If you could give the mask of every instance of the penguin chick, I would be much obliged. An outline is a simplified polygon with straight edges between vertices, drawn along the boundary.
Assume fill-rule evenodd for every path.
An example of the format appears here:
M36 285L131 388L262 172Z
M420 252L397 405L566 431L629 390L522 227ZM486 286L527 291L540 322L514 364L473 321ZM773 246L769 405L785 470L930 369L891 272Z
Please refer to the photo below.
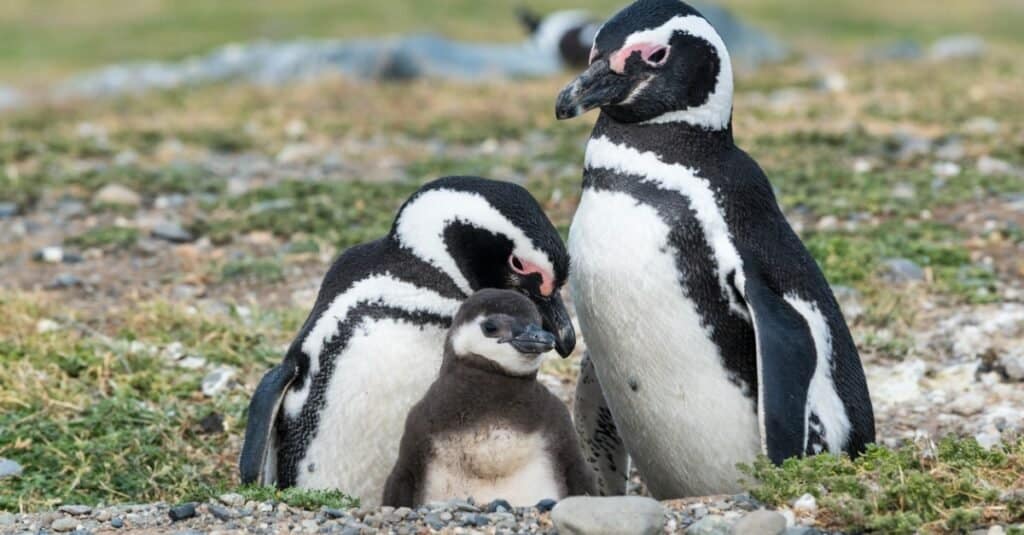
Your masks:
M555 347L555 336L541 328L541 317L531 300L514 291L487 289L474 294L459 308L447 337L442 367L438 377L407 417L397 461L386 483L382 504L393 506L411 506L458 497L471 497L480 503L503 498L515 506L532 505L543 499L595 493L591 471L584 462L566 405L535 379L544 355Z

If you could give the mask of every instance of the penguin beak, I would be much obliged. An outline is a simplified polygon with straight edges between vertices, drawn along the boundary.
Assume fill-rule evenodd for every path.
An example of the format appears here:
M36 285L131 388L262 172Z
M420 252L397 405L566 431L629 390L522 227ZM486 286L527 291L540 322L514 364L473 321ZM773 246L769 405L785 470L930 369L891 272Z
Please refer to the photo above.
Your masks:
M627 97L632 88L632 83L629 77L613 72L607 59L597 59L587 69L561 91L556 102L556 118L562 120L574 118L592 109L600 107L619 103Z
M538 326L533 324L523 326L518 325L513 326L512 337L500 340L502 342L507 342L519 352L524 354L533 355L539 355L547 352L555 348L556 344L556 336Z
M571 319L559 294L556 290L551 297L545 300L539 300L535 301L543 320L543 328L550 333L555 333L555 349L563 358L569 356L575 347L576 339Z

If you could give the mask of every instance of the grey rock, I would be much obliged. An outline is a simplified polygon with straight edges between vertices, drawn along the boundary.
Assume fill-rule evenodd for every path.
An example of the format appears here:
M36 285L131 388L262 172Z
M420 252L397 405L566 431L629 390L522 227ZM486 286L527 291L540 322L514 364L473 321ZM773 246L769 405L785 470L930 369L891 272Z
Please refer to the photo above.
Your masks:
M966 154L966 149L962 141L958 139L948 139L935 150L936 157L946 160L961 160Z
M741 518L732 528L732 535L778 535L784 532L786 528L786 518L778 512L766 510L759 510L750 513Z
M464 499L454 499L447 503L448 507L455 511L472 512L479 512L480 508Z
M731 533L732 526L730 522L720 515L708 515L688 527L686 531L686 535L727 535Z
M187 243L193 241L194 238L190 232L183 228L180 224L172 222L161 222L152 229L151 234L154 238L160 239L174 243Z
M447 524L446 522L442 521L439 515L435 513L427 514L424 520L430 527L436 530L443 529Z
M1018 381L1024 381L1024 348L1017 347L1012 349L1007 353L1000 356L999 363L1004 369L1007 375L1011 380Z
M0 457L0 479L11 477L16 477L22 475L23 471L23 467L18 463L9 459Z
M557 504L556 500L550 499L543 499L538 502L535 507L540 512L547 512L552 510Z
M882 261L883 277L890 282L897 283L903 283L923 281L925 278L925 272L919 265L911 260L904 258L893 258Z
M988 176L993 175L1011 175L1016 173L1015 167L1010 163L1004 160L985 155L979 158L977 164L977 169L980 174Z
M81 285L82 281L75 275L68 273L62 273L57 275L51 283L46 287L50 289L63 289L75 287Z
M85 505L62 505L58 510L62 512L74 515L86 515L92 512L92 507Z
M491 513L512 511L513 509L509 502L505 500L501 499L496 499L489 503L485 508L486 512Z
M55 519L50 526L51 529L58 532L66 532L75 530L78 525L77 519L66 517Z
M118 529L123 527L124 526L124 522L122 518L120 517L116 517L112 519L111 518L110 525L113 527Z
M963 132L974 135L991 135L999 133L1001 126L999 122L990 117L982 116L978 116L970 119L965 122L963 126Z
M802 526L795 526L786 529L783 535L820 535L822 532L816 528L812 527Z
M900 133L895 136L895 141L897 145L896 154L897 159L904 162L909 161L921 156L929 155L932 150L932 140L908 133Z
M966 35L955 35L942 38L933 43L929 49L929 57L934 60L974 59L983 56L986 50L986 45L984 39L976 35L964 34Z
M19 205L13 202L0 202L0 218L7 218L12 217L18 215L19 211Z
M94 204L103 205L111 205L133 207L137 207L141 205L142 199L139 194L127 187L116 183L111 183L104 186L94 194L92 200Z
M342 510L334 508L327 508L323 510L329 517L334 518L343 518L349 516L346 512Z
M212 503L207 505L208 512L216 518L222 521L227 521L236 518L237 516L233 511L223 506Z
M14 525L15 521L15 515L8 513L0 513L0 526L10 526Z
M168 515L171 520L175 522L194 517L196 514L196 503L185 503L169 508Z
M660 532L665 522L665 509L656 501L650 498L635 496L623 496L619 497L570 497L559 502L551 512L551 517L560 534L601 535L652 534Z
M201 388L203 394L207 397L215 397L222 393L230 384L237 373L235 369L227 366L220 366L206 375L202 381Z
M865 58L869 61L879 62L890 61L912 61L921 59L924 55L923 48L920 43L907 39L902 40L875 46L868 49L865 54Z

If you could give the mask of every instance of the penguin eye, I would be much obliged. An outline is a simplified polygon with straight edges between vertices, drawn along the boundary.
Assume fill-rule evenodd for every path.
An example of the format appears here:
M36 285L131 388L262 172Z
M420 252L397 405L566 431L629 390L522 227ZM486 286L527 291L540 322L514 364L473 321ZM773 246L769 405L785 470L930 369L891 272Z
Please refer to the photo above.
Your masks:
M485 335L490 336L495 336L498 332L498 327L493 321L489 320L485 320L481 325L482 330Z
M515 255L510 255L509 262L514 271L521 274L525 274L525 268L521 260Z
M649 65L659 67L664 64L668 54L668 47L660 46L652 49L642 51L643 60Z

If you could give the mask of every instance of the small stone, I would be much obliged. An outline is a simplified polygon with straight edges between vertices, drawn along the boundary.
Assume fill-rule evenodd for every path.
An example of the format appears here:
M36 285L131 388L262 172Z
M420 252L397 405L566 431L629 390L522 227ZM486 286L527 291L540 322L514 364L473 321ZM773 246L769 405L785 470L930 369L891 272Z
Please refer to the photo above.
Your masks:
M187 243L193 241L194 238L191 233L186 230L179 224L172 222L161 222L154 227L151 232L152 237L174 243Z
M181 359L176 362L177 366L186 369L194 370L202 368L206 365L206 361L204 358L197 356L188 356Z
M750 513L741 518L735 525L732 530L732 535L778 535L784 532L786 528L786 518L778 512L766 510L759 510Z
M966 155L966 149L962 141L956 138L948 140L936 149L935 154L940 159L953 161L960 160Z
M986 47L985 41L980 36L969 35L955 35L942 38L933 43L929 50L929 55L931 59L939 61L961 59L972 59L981 57L985 53Z
M950 405L951 410L956 414L967 417L975 415L981 412L986 407L986 401L985 397L976 392L966 392L954 400Z
M191 518L196 515L196 507L195 503L184 503L171 508L168 512L170 519L175 522Z
M81 279L74 275L69 273L62 273L57 275L51 283L46 288L54 290L71 288L82 285Z
M207 374L202 381L201 389L205 397L215 397L222 393L229 385L235 376L236 372L233 368L226 366L221 366Z
M0 218L8 218L13 217L17 215L19 211L19 207L16 203L10 202L0 202Z
M88 506L84 505L64 505L58 508L58 511L74 515L86 515L92 512L92 508Z
M454 518L451 512L447 511L443 511L439 516L440 519L445 522L450 522Z
M113 527L118 529L123 527L124 526L124 522L122 518L120 517L116 517L112 519L111 518L110 525Z
M49 247L44 247L35 252L33 258L37 261L54 264L61 263L64 257L64 249L58 246L47 246Z
M98 205L109 205L133 207L137 207L141 205L142 200L139 194L123 185L115 183L111 183L104 186L93 195L92 202Z
M476 527L486 526L486 525L490 524L490 519L486 515L478 514L471 514L466 516L463 520L463 525L467 526Z
M903 283L923 281L925 278L924 270L916 263L911 260L904 258L891 258L883 261L883 275L889 282L898 283Z
M314 532L318 530L319 524L315 520L311 519L306 519L301 522L301 525L304 530L308 532Z
M997 134L1001 127L999 122L990 117L979 116L970 119L964 123L963 128L964 132L974 135L990 135Z
M1002 440L1001 433L997 430L989 430L976 434L974 437L980 446L987 450L991 450L994 447L1002 444Z
M550 511L557 505L557 501L550 499L543 499L538 502L535 507L538 511L542 513Z
M396 517L400 519L404 519L412 513L411 509L407 507L400 507L395 509L393 513Z
M1010 175L1016 172L1014 166L1006 161L986 155L979 158L977 165L977 169L979 173L986 176L997 175Z
M916 196L916 191L913 185L908 183L896 183L892 189L890 195L893 199L902 200L913 200Z
M489 503L485 508L486 512L491 513L512 511L512 507L508 501L501 499L496 499Z
M78 521L73 518L63 517L55 520L51 523L50 528L55 531L60 532L66 532L75 530L78 525Z
M218 500L222 503L228 506L235 507L240 507L244 506L245 502L245 498L241 495L236 493L226 493L218 496Z
M97 521L104 522L108 521L112 515L108 510L104 509L97 512L94 517Z
M226 521L234 519L237 515L229 509L220 505L211 503L207 505L208 512L216 518L222 521Z
M22 466L18 463L12 460L6 458L0 457L0 479L21 476L23 472Z
M1000 356L999 361L1010 379L1016 381L1024 381L1024 348L1018 347Z
M342 518L348 516L345 511L335 508L325 508L324 511L329 517L337 519L338 518Z
M817 508L816 498L810 494L804 494L793 503L793 510L797 513L808 515L812 515L816 514L818 507Z
M213 411L199 421L200 433L205 434L215 434L224 432L225 429L222 415Z
M471 512L479 512L480 508L472 504L465 500L461 499L454 499L447 502L447 503L450 508L456 511Z
M935 163L932 167L932 173L939 177L944 178L955 177L961 174L962 170L961 166L953 162L945 161Z
M719 515L708 515L688 527L685 533L688 535L728 535L731 531L731 524L723 517Z
M572 497L564 499L555 506L551 513L551 518L559 532L566 535L580 535L653 534L661 531L665 523L665 509L656 501L650 498L635 496L620 496L616 497Z
M442 529L446 526L446 522L443 522L438 514L434 513L426 514L425 521L432 529L438 530Z

